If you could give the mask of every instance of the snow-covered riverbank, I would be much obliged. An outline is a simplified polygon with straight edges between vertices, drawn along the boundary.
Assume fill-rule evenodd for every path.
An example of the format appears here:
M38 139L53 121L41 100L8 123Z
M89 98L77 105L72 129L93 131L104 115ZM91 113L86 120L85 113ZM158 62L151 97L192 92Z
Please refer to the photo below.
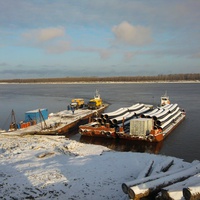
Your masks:
M123 192L121 187L122 183L134 180L150 160L154 160L154 165L157 166L166 160L166 156L142 153L124 152L116 152L102 146L96 145L85 144L74 141L61 136L42 136L30 135L21 137L17 136L6 136L0 135L0 199L63 199L74 200L78 199L87 200L94 199L98 200L113 199L117 200L128 199L128 195ZM172 170L192 165L178 158L174 158L174 164L171 166Z

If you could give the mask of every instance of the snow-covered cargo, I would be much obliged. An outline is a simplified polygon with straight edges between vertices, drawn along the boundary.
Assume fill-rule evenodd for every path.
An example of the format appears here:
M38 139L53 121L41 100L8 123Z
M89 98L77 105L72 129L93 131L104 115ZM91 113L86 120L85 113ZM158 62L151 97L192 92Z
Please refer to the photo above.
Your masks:
M148 118L137 118L139 119L134 119L130 121L130 135L140 136L144 136L149 135L152 129L153 125L153 120Z

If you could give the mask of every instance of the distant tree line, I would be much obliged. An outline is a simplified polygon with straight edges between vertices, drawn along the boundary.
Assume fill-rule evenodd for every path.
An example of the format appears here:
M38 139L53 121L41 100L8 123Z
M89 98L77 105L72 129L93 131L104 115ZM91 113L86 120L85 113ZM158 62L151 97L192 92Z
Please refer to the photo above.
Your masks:
M125 76L105 77L74 77L54 78L44 78L24 79L16 79L0 80L0 83L48 83L67 83L74 82L72 83L79 82L84 82L88 83L93 82L161 82L159 81L166 82L186 81L200 81L200 74L169 74L167 75L147 76Z

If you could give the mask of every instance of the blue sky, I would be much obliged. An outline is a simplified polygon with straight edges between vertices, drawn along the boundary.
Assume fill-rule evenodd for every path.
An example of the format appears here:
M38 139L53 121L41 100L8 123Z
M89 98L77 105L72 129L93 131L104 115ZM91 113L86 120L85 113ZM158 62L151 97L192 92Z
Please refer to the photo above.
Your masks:
M27 78L39 78L77 76L143 76L165 74L190 73L200 73L200 1L196 0L122 0L24 0L0 0L0 79Z

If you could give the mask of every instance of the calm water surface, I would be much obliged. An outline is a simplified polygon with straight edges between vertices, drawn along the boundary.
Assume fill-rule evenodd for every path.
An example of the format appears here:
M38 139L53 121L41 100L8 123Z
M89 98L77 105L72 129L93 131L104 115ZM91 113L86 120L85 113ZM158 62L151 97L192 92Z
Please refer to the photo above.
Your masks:
M154 83L150 84L72 84L21 84L0 84L0 128L7 129L11 120L10 116L12 108L14 109L17 121L23 120L26 111L41 108L48 108L49 112L57 112L66 109L72 98L79 97L84 98L86 102L93 97L96 89L98 89L104 101L110 104L110 105L105 112L113 111L121 107L127 107L139 102L156 105L160 104L160 96L167 92L170 97L172 103L178 103L180 107L185 109L187 113L186 118L172 133L164 142L156 145L139 142L132 142L93 138L81 137L78 133L74 133L69 136L71 138L86 143L100 144L119 151L127 151L148 152L178 157L188 161L192 161L196 159L200 160L200 150L199 146L200 142L200 84L196 83Z

